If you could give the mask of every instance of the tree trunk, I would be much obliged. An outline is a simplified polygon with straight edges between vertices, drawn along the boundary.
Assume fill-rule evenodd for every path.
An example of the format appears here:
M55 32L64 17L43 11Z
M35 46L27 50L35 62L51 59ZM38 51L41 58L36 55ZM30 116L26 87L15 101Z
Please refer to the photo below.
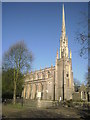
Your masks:
M13 99L13 104L16 104L16 81L14 81L14 88Z
M16 86L15 73L15 66L14 68L14 85L13 98L13 104L16 104Z

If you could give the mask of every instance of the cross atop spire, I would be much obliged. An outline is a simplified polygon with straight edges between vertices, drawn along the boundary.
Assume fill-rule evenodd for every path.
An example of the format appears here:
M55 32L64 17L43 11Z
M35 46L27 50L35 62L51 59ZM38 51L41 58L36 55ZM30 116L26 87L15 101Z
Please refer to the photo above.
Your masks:
M63 3L63 7L62 16L62 38L65 38L66 33L65 28L65 16L64 9L64 5Z

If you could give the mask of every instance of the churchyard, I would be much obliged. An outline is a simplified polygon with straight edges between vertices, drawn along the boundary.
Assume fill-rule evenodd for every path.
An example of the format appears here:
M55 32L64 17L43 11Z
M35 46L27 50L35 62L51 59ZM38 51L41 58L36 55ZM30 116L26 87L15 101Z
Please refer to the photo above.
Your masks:
M8 104L3 104L2 107L2 112L3 118L12 118L10 119L15 118L78 118L82 120L83 119L89 118L90 116L90 103L88 106L87 103L84 103L82 107L82 101L81 104L77 102L77 104L75 103L73 104L69 102L66 103L65 101L64 103L60 103L54 106L50 107L42 108L44 107L35 107L34 104L30 103L32 104L26 105L25 103L22 107L22 103L16 103L16 105L10 104L12 103Z

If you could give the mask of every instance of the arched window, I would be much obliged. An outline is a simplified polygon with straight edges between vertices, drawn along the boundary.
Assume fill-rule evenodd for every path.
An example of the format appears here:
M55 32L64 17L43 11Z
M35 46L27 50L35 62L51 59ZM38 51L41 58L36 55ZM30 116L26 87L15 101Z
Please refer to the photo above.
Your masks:
M86 94L84 90L83 95L85 100L86 98Z

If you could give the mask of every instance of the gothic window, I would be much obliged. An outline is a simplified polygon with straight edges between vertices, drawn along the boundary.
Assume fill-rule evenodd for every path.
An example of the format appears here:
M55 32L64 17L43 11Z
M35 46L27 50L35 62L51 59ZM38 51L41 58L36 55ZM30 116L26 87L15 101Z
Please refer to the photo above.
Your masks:
M43 72L42 74L42 78L44 79L45 78L45 74Z
M35 99L36 95L36 84L33 84L33 99Z
M48 70L48 78L50 76L50 72Z
M42 84L40 82L38 85L38 92L42 92Z
M67 72L66 77L69 77L69 74Z
M84 99L86 99L86 94L84 90L83 95Z
M37 79L39 79L39 75L37 73Z
M28 89L28 85L26 85L26 88L25 97L27 100L27 95Z
M40 75L40 79L44 78L43 77L42 71L39 75Z
M38 79L42 78L41 77L40 73L38 73Z
M31 84L30 87L29 85L30 89L29 92L30 90L29 99L31 96Z

